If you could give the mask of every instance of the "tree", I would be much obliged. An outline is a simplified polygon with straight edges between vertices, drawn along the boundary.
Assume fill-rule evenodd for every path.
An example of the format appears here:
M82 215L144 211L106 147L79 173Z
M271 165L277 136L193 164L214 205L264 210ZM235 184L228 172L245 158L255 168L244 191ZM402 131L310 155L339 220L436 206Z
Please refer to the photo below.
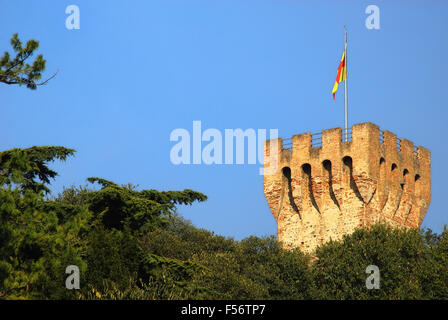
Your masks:
M73 155L76 150L58 146L43 146L41 147L35 146L30 148L24 149L17 148L0 152L0 185L7 186L18 185L22 191L31 189L36 192L41 191L48 193L49 189L44 185L50 183L50 179L54 179L58 174L48 167L48 163L57 160L65 161L68 157Z
M0 268L0 298L73 298L73 293L64 288L65 268L69 265L74 264L78 266L82 272L86 270L86 264L81 257L85 249L82 236L89 227L91 212L82 207L77 213L62 221L58 219L58 213L54 210L46 210L45 205L44 191L49 190L44 184L49 182L57 173L48 168L48 163L56 159L63 159L75 151L61 147L35 147L27 149L15 149L0 153ZM39 178L40 182L34 179Z
M0 298L47 298L51 299L74 298L77 293L65 289L65 268L69 265L77 265L81 272L81 282L87 283L80 291L86 296L89 286L101 291L105 288L104 279L123 289L134 278L136 283L152 281L156 283L156 288L168 278L171 279L170 288L179 287L202 267L196 263L160 256L142 249L139 240L140 236L147 231L165 227L169 218L175 211L178 204L191 204L196 201L204 201L208 198L201 193L190 190L178 191L139 190L131 184L119 186L114 182L99 178L89 178L88 182L100 184L100 189L90 188L67 188L56 198L45 197L49 192L47 184L58 175L48 165L56 159L64 160L76 150L60 147L33 147L26 149L14 149L0 152ZM159 297L155 288L153 297ZM166 289L164 295L168 297Z
M15 84L22 85L26 85L27 88L34 90L39 86L43 85L56 76L57 72L55 73L49 78L41 82L37 82L42 78L42 73L45 69L46 61L41 53L38 55L32 64L28 64L27 61L39 47L39 42L35 40L29 40L23 48L23 45L19 38L17 33L15 33L10 40L11 45L16 55L13 59L7 50L0 59L0 82L10 85Z
M365 228L357 229L353 234L345 235L341 241L331 241L318 248L316 252L317 259L313 267L313 273L315 284L315 298L322 299L388 299L392 300L401 299L423 299L427 297L424 291L422 277L429 275L421 272L427 270L427 258L428 248L425 244L425 240L418 230L412 229L408 230L393 228L387 225L378 224L372 226L369 230ZM366 288L366 280L368 276L366 269L370 264L378 267L380 271L380 290Z

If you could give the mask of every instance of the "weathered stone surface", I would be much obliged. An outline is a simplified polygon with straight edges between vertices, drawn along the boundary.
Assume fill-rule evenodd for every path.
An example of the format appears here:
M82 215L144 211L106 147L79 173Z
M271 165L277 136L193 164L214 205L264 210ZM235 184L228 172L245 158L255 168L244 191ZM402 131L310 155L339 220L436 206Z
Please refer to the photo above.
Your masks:
M274 174L264 176L264 190L267 201L278 227L278 237L285 248L297 247L306 252L313 252L317 246L332 239L336 240L362 226L369 226L380 221L385 222L395 227L419 228L430 203L430 151L423 147L418 147L415 152L413 143L405 139L397 140L396 134L386 131L380 132L379 127L372 123L361 123L353 126L350 141L343 142L341 127L322 131L322 143L317 147L312 146L314 136L309 133L292 136L292 150L282 149L282 139L278 139L275 150L270 149L271 142L267 141L265 148L265 160L273 151L278 154L278 167Z

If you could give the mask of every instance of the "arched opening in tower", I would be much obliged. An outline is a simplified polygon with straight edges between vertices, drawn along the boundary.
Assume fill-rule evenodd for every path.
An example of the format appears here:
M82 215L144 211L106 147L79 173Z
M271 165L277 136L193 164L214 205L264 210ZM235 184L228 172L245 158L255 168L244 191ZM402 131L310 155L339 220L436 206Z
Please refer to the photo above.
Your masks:
M290 167L284 167L282 170L284 180L285 179L288 186L288 196L289 202L294 211L298 214L300 219L301 219L301 215L299 210L296 204L295 203L293 196L292 183L291 171Z
M302 171L305 176L307 180L308 189L308 193L310 198L311 203L316 210L320 213L320 211L314 196L312 184L311 171L311 165L307 163L306 163L302 165Z
M411 196L408 189L410 184L409 177L410 179L409 171L405 168L403 171L403 177L401 186L402 190L402 198L400 203L400 207L405 207L402 210L406 211L403 213L404 217L404 223L407 224L412 207Z
M338 201L334 193L333 186L333 181L332 170L331 161L329 160L324 160L322 163L324 169L326 170L328 178L329 190L330 197L336 206L340 209L340 206Z
M353 162L351 157L350 156L346 156L342 158L344 166L348 169L348 170L350 178L350 187L353 191L358 199L362 202L364 202L364 201L360 193L354 178L353 175Z
M389 190L388 186L385 186L384 181L386 181L388 172L387 173L387 168L385 159L381 156L379 163L379 178L378 185L382 187L379 188L380 203L379 205L380 211L382 211L386 204L388 200L389 196Z
M404 185L401 180L402 180L396 163L392 163L391 168L391 175L393 183L393 184L400 185L400 188L403 189Z
M401 183L401 188L404 189L404 187L407 182L407 180L409 172L407 169L404 169L403 174L403 183Z
M421 195L423 186L422 185L422 180L420 174L416 174L414 178L415 186L414 184L415 192L418 198Z

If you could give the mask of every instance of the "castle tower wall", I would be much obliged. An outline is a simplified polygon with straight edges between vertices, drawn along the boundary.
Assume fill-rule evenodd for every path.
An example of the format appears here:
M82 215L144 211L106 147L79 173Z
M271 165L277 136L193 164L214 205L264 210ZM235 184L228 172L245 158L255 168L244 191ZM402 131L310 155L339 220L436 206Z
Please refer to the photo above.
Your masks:
M372 123L363 123L352 126L349 141L345 141L341 128L325 130L316 135L306 133L292 136L290 148L283 148L283 138L267 141L265 147L265 169L276 168L264 177L264 190L267 201L278 227L278 238L286 248L298 247L307 252L312 252L319 245L332 239L336 240L362 226L368 226L381 221L396 227L416 228L420 226L430 202L430 151L422 147L415 149L411 141L404 139L397 140L396 135L388 131L380 131L379 127ZM276 167L272 162L273 152L277 157Z

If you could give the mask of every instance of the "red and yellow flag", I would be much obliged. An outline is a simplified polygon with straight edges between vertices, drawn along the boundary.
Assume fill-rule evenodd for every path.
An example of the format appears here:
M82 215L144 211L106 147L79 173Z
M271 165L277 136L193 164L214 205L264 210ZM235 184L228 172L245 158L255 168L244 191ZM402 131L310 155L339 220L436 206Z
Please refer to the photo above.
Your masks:
M337 72L336 80L332 91L334 101L335 99L335 94L338 89L338 85L340 81L341 82L345 80L345 50L344 50Z

